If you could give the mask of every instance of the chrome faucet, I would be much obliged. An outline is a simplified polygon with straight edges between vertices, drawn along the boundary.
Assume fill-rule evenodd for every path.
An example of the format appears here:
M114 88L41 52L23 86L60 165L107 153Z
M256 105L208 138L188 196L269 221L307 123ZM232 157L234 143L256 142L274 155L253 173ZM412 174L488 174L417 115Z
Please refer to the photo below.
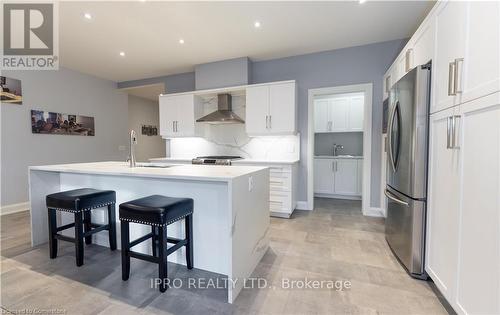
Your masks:
M333 156L337 156L337 152L340 148L340 150L344 149L344 146L339 144L339 145L334 143L333 146Z
M132 168L136 167L135 147L135 146L137 143L137 136L135 131L133 130L130 131L129 155L129 159L130 167Z

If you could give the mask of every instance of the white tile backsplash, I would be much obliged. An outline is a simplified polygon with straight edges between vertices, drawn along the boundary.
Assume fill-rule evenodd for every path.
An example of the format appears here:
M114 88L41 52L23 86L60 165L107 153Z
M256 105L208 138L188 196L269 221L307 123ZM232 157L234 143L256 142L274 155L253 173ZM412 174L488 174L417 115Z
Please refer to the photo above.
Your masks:
M278 136L249 137L246 133L244 124L223 124L217 125L205 124L205 138L178 138L170 140L170 157L175 158L192 158L197 156L210 155L238 155L250 159L285 160L292 160L299 159L300 155L300 135ZM233 111L242 118L245 119L245 96L233 96ZM216 102L217 98L209 98L204 105L204 112L207 114L217 109Z

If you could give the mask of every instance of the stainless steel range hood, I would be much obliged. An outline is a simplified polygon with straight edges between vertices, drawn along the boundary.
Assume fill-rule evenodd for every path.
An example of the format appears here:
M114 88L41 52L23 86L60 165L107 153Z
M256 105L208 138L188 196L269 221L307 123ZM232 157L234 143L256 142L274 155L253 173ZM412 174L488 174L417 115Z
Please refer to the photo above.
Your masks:
M226 124L245 123L242 119L232 111L232 99L230 94L218 94L218 110L207 115L195 121L200 122L214 124Z

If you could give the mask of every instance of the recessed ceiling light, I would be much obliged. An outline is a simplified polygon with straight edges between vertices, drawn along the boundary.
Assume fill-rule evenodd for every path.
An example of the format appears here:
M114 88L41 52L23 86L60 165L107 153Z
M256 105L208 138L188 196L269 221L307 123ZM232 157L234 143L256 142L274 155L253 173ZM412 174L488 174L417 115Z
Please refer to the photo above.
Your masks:
M91 20L92 19L92 15L89 13L85 13L84 16L85 19Z
M256 28L260 28L261 27L261 23L259 21L255 21L254 23L254 27Z
M118 54L122 57L126 56L125 55L125 51L124 53L123 51Z
M179 44L184 44L185 43L184 39L179 39Z
M368 0L359 0L359 4L362 4L366 2Z

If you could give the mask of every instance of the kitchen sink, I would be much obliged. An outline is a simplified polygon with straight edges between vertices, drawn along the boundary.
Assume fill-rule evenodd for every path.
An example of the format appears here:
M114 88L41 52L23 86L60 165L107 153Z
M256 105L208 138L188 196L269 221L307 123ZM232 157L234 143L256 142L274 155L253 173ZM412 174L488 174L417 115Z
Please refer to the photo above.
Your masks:
M172 165L161 163L156 164L150 163L138 163L137 166L138 167L158 168L168 168L178 166L176 165Z

